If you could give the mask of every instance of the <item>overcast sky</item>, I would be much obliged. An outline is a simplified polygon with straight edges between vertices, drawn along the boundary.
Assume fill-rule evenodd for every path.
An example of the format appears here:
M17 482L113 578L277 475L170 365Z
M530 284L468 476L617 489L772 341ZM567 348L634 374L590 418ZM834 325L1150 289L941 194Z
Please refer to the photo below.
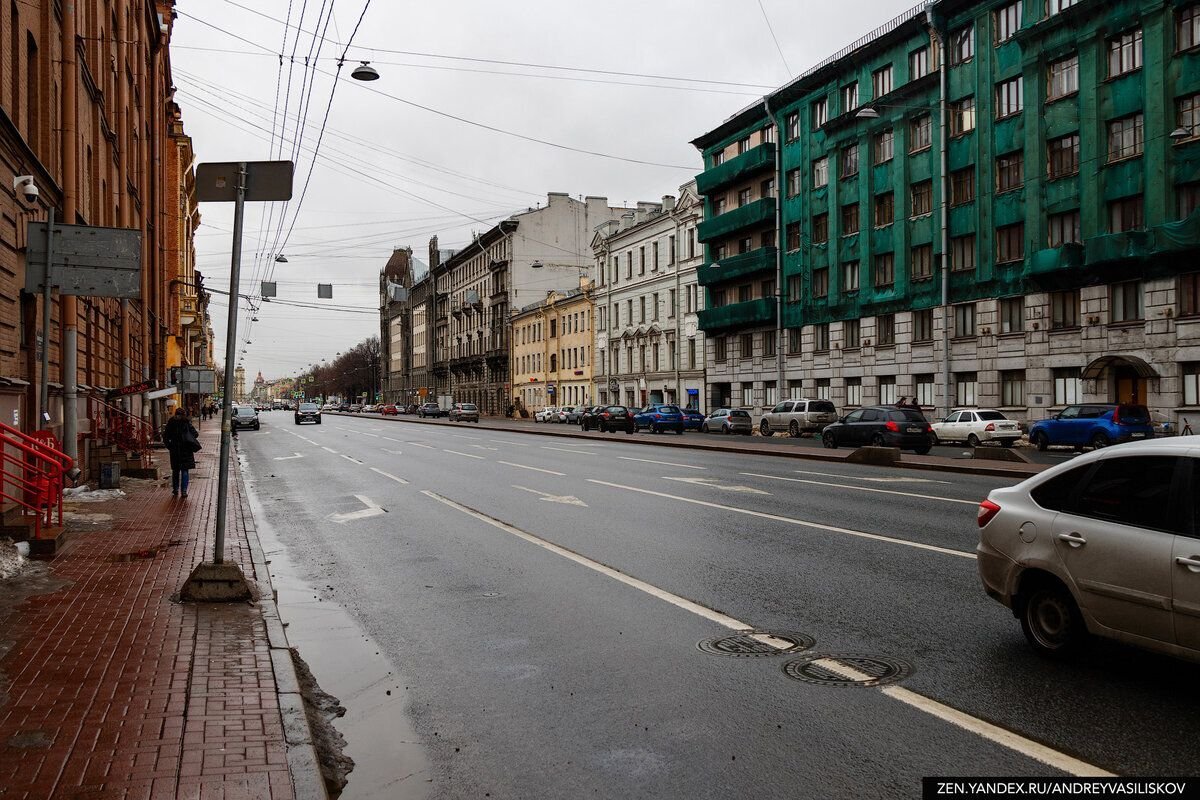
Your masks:
M313 166L337 63L367 0L179 0L171 54L178 100L199 161L293 159L297 165L292 203L247 205L241 291L256 297L264 277L279 282L279 300L320 306L312 308L266 303L254 324L243 300L238 330L248 376L283 377L336 354L378 330L377 275L395 247L410 245L421 260L434 233L443 248L460 246L510 213L543 202L548 191L605 196L614 206L661 199L699 172L700 158L688 142L767 92L915 4L913 0L857 0L843 4L801 0L744 0L667 0L638 4L589 4L552 0L498 3L493 0L372 0L349 50ZM203 204L197 243L198 266L210 288L228 291L233 204ZM228 298L219 294L212 302L218 361L223 360ZM348 77L359 60L370 60L382 77L370 84ZM333 300L317 300L317 283L334 283ZM274 263L275 252L285 253L288 263ZM284 30L290 4L293 25Z

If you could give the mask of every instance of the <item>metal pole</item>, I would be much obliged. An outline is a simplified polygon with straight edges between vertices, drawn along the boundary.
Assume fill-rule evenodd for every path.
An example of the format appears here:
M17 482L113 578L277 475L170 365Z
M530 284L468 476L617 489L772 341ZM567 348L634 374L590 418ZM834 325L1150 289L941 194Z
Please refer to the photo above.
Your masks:
M42 313L43 318L40 393L40 410L37 430L49 428L49 360L51 313L51 266L53 262L53 241L56 209L52 206L48 210L46 234L46 261L43 276Z
M223 564L223 548L226 523L230 452L232 448L231 423L234 380L234 359L236 355L238 304L244 204L246 188L247 166L245 162L241 162L238 167L231 262L230 286L223 393L219 471L216 525L213 562L217 564Z
M934 411L939 416L948 415L953 407L951 396L950 345L952 318L950 299L950 279L949 226L948 221L949 187L947 131L948 113L948 83L944 32L934 24L933 12L931 7L927 13L931 31L937 40L939 72L939 126L940 212L940 246L942 327L941 334L941 361L940 365L943 407Z

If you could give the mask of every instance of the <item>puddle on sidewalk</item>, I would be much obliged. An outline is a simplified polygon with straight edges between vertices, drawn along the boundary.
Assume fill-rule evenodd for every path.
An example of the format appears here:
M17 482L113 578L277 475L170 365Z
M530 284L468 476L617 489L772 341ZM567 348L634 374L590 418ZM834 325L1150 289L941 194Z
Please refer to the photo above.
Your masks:
M396 667L343 607L323 595L321 603L313 600L320 593L303 579L270 524L250 477L244 473L255 522L278 597L277 601L290 644L308 664L321 689L339 699L347 714L333 723L346 739L345 753L356 762L340 800L365 800L384 797L417 800L431 796L430 764L407 715L409 700L404 681Z

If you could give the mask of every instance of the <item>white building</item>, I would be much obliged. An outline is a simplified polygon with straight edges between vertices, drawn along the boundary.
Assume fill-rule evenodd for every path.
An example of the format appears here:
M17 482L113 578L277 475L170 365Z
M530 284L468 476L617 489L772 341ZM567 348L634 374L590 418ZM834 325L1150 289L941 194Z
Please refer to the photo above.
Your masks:
M703 262L703 250L696 237L696 228L701 220L703 206L691 182L681 187L679 201L668 195L659 203L640 203L618 220L599 227L591 243L596 261L596 323L594 372L597 402L641 406L659 401L705 410L705 344L697 323L703 295L696 282L696 270Z

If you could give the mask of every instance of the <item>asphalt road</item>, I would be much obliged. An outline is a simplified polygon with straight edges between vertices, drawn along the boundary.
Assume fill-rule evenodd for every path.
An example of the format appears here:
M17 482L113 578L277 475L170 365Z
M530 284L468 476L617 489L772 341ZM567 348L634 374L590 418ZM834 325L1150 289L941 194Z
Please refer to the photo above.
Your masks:
M290 413L270 413L259 432L241 432L239 445L261 527L268 528L293 598L280 597L294 635L336 605L341 620L299 643L323 687L344 700L349 754L360 762L345 796L524 797L891 797L919 795L922 775L1031 776L1096 773L1172 775L1193 773L1200 716L1192 665L1101 642L1082 663L1059 666L1032 655L1010 613L984 595L975 572L976 503L1003 479L808 462L627 444L623 435L584 441L439 425L404 425L371 418L326 416L323 425L294 426ZM749 639L768 655L741 657L704 653L697 644L738 629L798 634L814 641L806 651L788 653ZM900 661L912 673L884 687L835 686L795 681L782 667L801 658L817 660L816 678L861 678L875 663L845 659L861 655ZM394 740L418 749L412 770L383 755ZM355 730L355 718L376 712L380 702L395 705L386 720Z

